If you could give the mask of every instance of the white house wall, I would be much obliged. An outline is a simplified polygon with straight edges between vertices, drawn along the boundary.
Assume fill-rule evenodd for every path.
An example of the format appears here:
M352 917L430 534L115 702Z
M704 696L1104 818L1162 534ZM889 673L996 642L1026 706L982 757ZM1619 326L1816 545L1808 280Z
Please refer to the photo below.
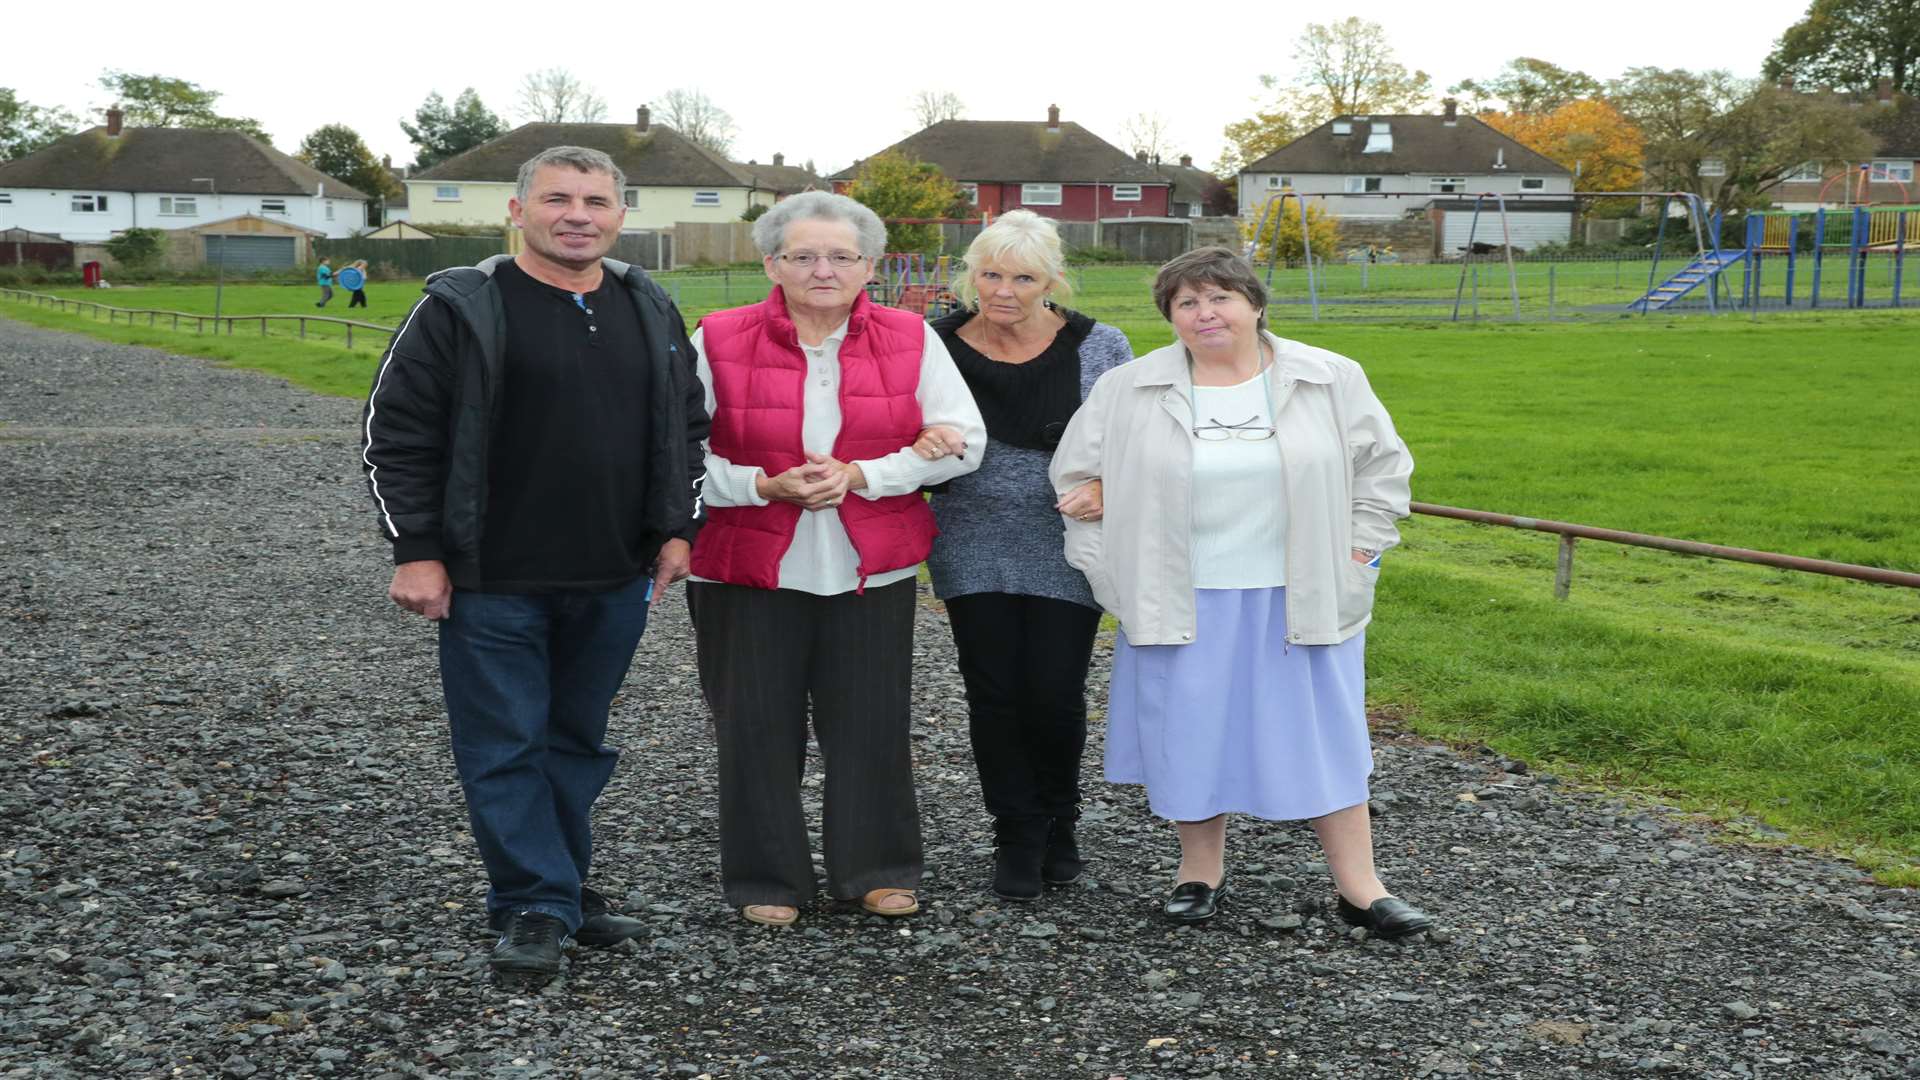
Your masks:
M1571 176L1543 176L1509 171L1478 174L1363 174L1380 176L1382 193L1397 193L1399 197L1376 195L1353 197L1337 194L1309 200L1337 218L1388 220L1403 218L1408 210L1423 209L1431 198L1455 198L1490 192L1520 194L1522 178L1540 179L1543 185L1528 195L1570 195L1574 187ZM1284 190L1271 180L1291 179L1291 190L1301 193L1344 192L1347 177L1343 174L1284 174L1251 172L1240 175L1240 216L1257 219L1272 196ZM1467 181L1460 192L1450 194L1431 191L1433 178L1443 175ZM1288 210L1297 213L1289 199Z
M223 193L216 198L204 192L177 192L164 197L195 199L196 212L192 215L162 214L160 207L161 193L143 193L34 189L0 189L11 196L11 203L0 203L0 229L17 227L53 234L74 242L99 242L129 228L184 229L249 213L324 233L330 238L345 238L366 227L366 201L355 199L318 199L311 196L266 196ZM73 195L107 195L108 211L83 213L72 211ZM267 213L262 210L263 201L277 199L285 202L286 213ZM331 221L325 216L328 202L334 207Z

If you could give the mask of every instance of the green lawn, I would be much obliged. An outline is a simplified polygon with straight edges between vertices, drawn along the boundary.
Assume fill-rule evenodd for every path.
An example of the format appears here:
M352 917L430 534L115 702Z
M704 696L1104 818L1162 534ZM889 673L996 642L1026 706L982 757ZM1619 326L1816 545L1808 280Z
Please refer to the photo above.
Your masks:
M1889 881L1920 883L1920 592L1591 542L1580 544L1570 600L1551 598L1555 537L1418 516L1403 524L1407 543L1389 557L1369 646L1370 701L1428 735L1483 741L1538 765L1730 817L1751 817L1857 856ZM1920 313L1837 313L1763 318L1601 318L1555 325L1353 324L1276 321L1276 331L1360 359L1415 453L1417 499L1920 572L1920 516L1912 500L1920 459L1911 420L1920 413ZM375 352L241 332L230 338L100 323L0 300L0 313L265 369L326 393L364 395ZM1170 340L1147 298L1147 268L1089 269L1077 305L1121 326L1142 351ZM311 289L247 285L227 290L228 311L295 311L311 302ZM211 311L211 288L113 289L114 303ZM693 319L720 297L709 275L662 275ZM375 283L374 320L397 321L418 285ZM764 279L740 272L723 283L735 304L764 296Z

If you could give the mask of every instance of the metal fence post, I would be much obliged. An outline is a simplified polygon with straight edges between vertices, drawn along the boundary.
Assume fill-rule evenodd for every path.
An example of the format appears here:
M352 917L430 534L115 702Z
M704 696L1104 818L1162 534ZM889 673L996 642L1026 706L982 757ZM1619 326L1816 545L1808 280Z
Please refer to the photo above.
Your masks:
M1472 268L1471 280L1472 314L1473 320L1477 322L1480 316L1479 305L1478 280L1478 264L1474 264Z
M1548 269L1548 321L1552 322L1555 316L1556 296L1556 265L1549 262Z
M1577 537L1563 533L1560 538L1554 588L1555 599L1566 600L1569 596L1575 548Z

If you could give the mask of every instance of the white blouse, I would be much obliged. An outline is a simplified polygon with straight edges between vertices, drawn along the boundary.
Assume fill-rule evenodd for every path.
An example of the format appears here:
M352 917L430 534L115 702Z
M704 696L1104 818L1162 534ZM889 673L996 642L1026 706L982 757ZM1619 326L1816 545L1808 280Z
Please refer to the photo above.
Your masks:
M923 459L908 446L880 458L857 461L867 482L865 489L852 494L872 500L907 493L977 470L987 446L984 422L968 388L936 332L925 329L921 373L915 396L921 407L923 427L945 425L960 431L968 448L964 458ZM779 587L821 595L837 595L858 588L858 558L835 507L801 513L793 541L780 563ZM802 444L806 451L831 455L841 427L839 350L848 330L845 321L818 346L801 346L808 365L803 403ZM764 506L769 503L756 492L759 467L735 464L713 452L707 445L704 499L712 507ZM712 372L704 350L702 331L696 330L691 339L698 357L697 368L709 414L716 408ZM914 577L918 567L907 567L869 576L866 586L879 587Z
M1286 524L1279 439L1272 437L1251 441L1231 434L1224 439L1193 438L1192 501L1192 564L1196 589L1255 589L1286 585L1284 541ZM1268 432L1273 426L1265 376L1260 376L1231 387L1194 386L1193 411L1202 430L1218 424L1249 432Z

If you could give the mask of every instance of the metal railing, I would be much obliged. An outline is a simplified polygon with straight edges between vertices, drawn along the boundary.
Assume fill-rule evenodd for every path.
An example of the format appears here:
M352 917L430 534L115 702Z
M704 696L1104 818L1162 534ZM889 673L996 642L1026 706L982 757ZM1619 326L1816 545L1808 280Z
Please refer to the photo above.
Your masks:
M91 310L96 321L104 311L110 324L116 324L120 315L128 316L127 326L137 325L137 317L146 316L146 326L157 327L161 317L169 317L172 329L179 330L183 321L192 321L196 335L204 333L206 324L212 323L215 336L219 336L221 324L225 324L226 336L233 337L236 322L258 323L260 337L268 336L268 322L291 322L297 324L297 337L307 339L307 323L344 327L345 346L352 349L354 329L383 334L390 340L397 332L397 327L334 317L297 314L204 315L163 309L123 308L85 300L79 300L9 288L0 288L0 294L14 300L31 302L37 307L57 306L63 312L70 310L83 314Z
M1412 512L1492 525L1552 533L1560 537L1554 588L1555 598L1565 600L1570 592L1575 544L1583 538L1625 545L1650 548L1903 587L1920 588L1920 574L1862 565L1836 562L1550 520L1413 501Z

